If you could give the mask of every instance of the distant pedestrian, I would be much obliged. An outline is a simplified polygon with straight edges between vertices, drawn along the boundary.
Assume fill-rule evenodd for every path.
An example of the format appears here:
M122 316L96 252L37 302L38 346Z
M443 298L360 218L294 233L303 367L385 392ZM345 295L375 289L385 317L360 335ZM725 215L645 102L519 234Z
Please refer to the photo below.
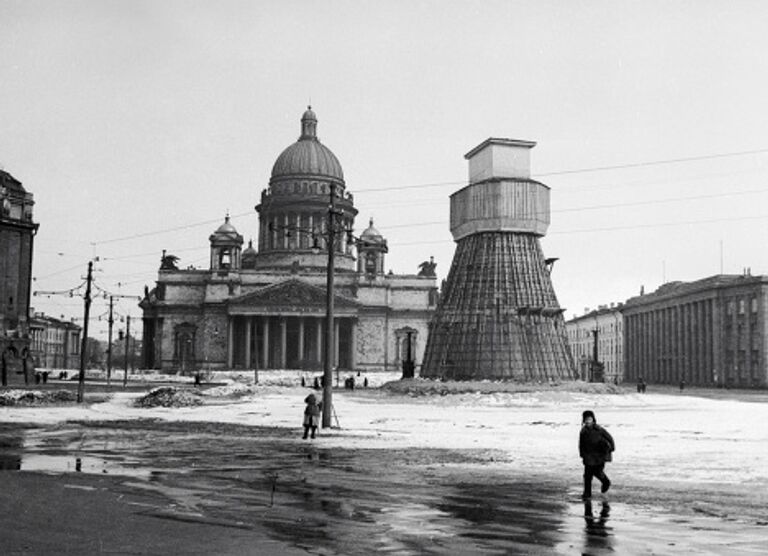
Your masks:
M316 438L316 430L320 423L320 419L322 408L322 402L318 403L314 394L310 394L304 399L306 406L304 412L304 417L303 422L304 430L303 439L307 439L311 430L311 438Z
M637 392L640 393L645 393L646 389L646 384L643 378L639 376L637 383Z
M582 413L582 426L579 439L579 452L584 464L584 486L582 498L589 499L592 495L592 479L596 477L601 481L601 493L606 493L611 486L611 482L604 472L605 463L612 460L612 453L615 449L615 443L610 433L596 423L596 419L593 411L587 410Z
M679 388L681 392L684 391L685 386L685 382L684 379L681 379L679 386Z

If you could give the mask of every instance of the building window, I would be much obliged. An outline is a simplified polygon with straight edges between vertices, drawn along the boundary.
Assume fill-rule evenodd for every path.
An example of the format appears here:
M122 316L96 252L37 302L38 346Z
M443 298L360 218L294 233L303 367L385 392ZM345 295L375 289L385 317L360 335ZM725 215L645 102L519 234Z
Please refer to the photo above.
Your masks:
M758 311L758 302L756 297L752 297L751 302L751 312L753 313L757 313Z
M739 301L739 314L742 315L745 313L745 301L746 300L742 299L740 300Z

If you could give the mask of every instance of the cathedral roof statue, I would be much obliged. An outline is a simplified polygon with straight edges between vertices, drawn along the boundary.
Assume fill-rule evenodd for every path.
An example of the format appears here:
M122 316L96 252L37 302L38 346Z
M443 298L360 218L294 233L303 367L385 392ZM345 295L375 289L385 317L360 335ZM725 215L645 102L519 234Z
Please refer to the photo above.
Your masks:
M20 181L16 179L9 173L0 168L0 187L4 188L4 189L16 192L24 193L26 192L22 185Z
M296 142L285 149L278 157L273 167L271 176L273 181L282 178L308 177L331 178L343 184L344 180L342 168L337 158L330 149L321 144L316 134L317 118L310 105L301 118L301 136Z

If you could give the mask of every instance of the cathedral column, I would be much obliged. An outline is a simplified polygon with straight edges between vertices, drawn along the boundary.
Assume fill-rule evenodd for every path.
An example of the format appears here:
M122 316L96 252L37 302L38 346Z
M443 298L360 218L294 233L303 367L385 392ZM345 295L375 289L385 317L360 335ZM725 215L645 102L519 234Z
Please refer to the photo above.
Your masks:
M356 323L355 319L350 319L350 340L349 344L350 348L349 359L351 370L354 371L356 367L356 342L357 338L356 329Z
M301 365L304 360L304 317L299 317L298 346L298 359Z
M334 348L333 359L333 366L337 368L339 364L339 360L340 330L340 319L335 319L333 328L334 332L333 344Z
M287 336L287 324L286 317L280 317L280 350L279 369L286 369L286 358Z
M262 319L263 326L262 349L262 355L263 361L262 368L265 369L271 368L269 366L269 328L270 320L269 316L263 316Z
M316 336L317 340L316 349L316 357L318 362L322 362L323 348L324 343L322 334L323 330L323 322L321 318L316 318Z
M245 318L246 322L245 343L245 362L244 369L251 369L251 346L252 324L252 319L249 315Z
M227 352L227 361L228 369L233 369L233 351L234 353L233 345L235 317L229 317L228 322L228 329Z
M258 344L258 317L252 316L254 317L250 317L252 322L252 347L253 351L252 355L253 363L253 367L257 369L260 367L260 350Z

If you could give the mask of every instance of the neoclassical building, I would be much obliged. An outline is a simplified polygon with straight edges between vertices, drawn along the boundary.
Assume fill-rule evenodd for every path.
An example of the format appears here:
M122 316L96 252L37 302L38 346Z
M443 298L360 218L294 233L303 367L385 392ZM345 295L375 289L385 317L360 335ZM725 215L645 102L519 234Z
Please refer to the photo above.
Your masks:
M649 383L677 384L681 381L698 386L756 387L765 388L768 384L768 276L753 276L746 271L741 275L716 275L690 282L672 282L664 284L655 291L631 298L623 304L625 379L632 382L641 378Z
M317 138L317 117L310 107L301 117L301 136L279 155L273 167L268 187L262 191L256 210L259 216L258 241L243 248L244 238L227 218L209 237L210 261L207 269L179 268L177 257L164 252L155 287L146 289L143 301L143 366L186 373L201 369L320 369L325 341L326 298L330 198L334 191L334 255L334 338L333 366L345 370L377 371L401 369L403 362L415 362L417 368L422 358L429 321L438 300L434 264L426 264L418 274L398 275L385 271L385 257L388 253L387 241L375 227L372 218L358 239L345 231L352 230L358 212L347 188L338 158Z
M624 345L623 322L621 311L622 303L603 305L592 311L586 310L582 316L576 316L565 323L569 343L577 368L577 377L582 380L607 382L619 384L624 381L624 370L623 349ZM602 363L602 370L596 372L593 365L595 358L595 347L597 347L597 362ZM597 334L597 346L595 346L595 334Z

